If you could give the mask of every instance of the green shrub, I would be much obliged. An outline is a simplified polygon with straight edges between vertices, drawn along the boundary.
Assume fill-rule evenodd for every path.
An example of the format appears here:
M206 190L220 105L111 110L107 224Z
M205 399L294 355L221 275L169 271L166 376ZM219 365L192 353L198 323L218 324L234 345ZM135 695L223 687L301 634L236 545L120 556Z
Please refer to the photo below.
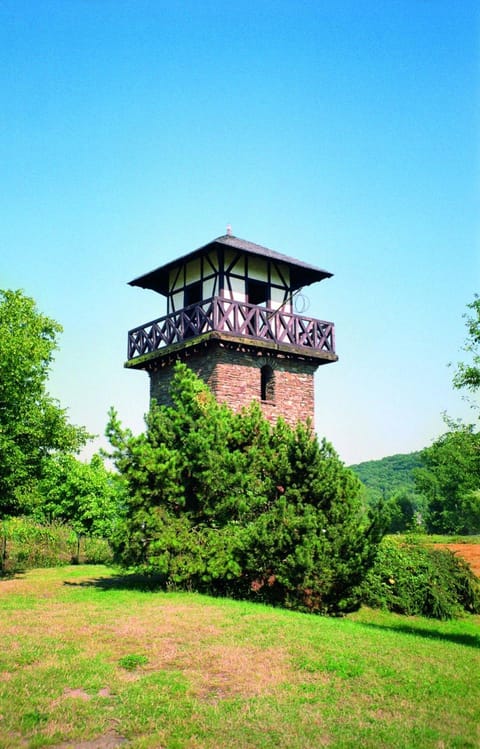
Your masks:
M109 542L105 539L92 536L86 536L81 539L80 549L81 551L81 557L83 563L92 564L103 564L110 565L113 561L113 552Z
M108 542L104 539L84 537L78 538L77 534L68 526L61 524L38 524L30 518L16 517L0 521L0 572L7 574L34 568L63 566L70 564L74 561L85 563L110 563L112 559L112 553Z
M153 405L146 419L146 432L136 437L122 427L113 411L106 431L114 449L112 455L126 486L124 525L112 540L120 564L159 577L165 586L251 599L319 613L340 614L356 609L360 604L359 587L365 573L372 564L383 529L381 518L367 511L360 496L361 482L344 466L329 443L317 440L309 426L301 423L294 429L280 419L273 426L264 418L257 403L237 414L217 402L206 386L184 364L177 364L171 389L172 407Z
M385 538L380 545L375 563L368 573L363 584L363 602L371 607L384 608L394 612L409 615L420 615L440 619L446 619L458 616L461 612L480 613L480 583L467 563L446 549L438 549L400 539Z

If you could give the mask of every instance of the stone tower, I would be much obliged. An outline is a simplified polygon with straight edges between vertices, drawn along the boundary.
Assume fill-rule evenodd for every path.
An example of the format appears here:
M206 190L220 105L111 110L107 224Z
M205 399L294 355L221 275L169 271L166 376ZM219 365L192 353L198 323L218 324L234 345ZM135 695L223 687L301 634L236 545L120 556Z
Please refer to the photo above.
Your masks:
M237 410L255 400L259 402L266 417L274 421L280 414L290 424L314 418L314 374L319 365L336 361L333 323L317 320L294 313L293 297L304 287L330 277L330 273L258 245L226 234L189 253L131 281L130 285L150 289L167 298L167 314L128 333L128 368L146 370L150 377L150 394L160 403L168 403L169 384L173 375L173 364L178 360L183 361L208 384L218 400Z

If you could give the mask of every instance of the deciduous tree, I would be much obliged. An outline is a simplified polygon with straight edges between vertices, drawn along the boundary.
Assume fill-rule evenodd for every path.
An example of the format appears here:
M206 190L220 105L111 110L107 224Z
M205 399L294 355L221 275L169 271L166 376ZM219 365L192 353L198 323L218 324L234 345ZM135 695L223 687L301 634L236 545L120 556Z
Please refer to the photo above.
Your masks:
M417 486L426 493L429 504L427 527L430 531L444 533L480 533L480 434L475 424L465 424L447 418L448 432L435 441L432 445L421 453L423 468L417 471ZM468 312L464 316L466 320L467 334L464 351L467 355L467 360L458 364L453 379L454 388L467 391L470 395L474 395L480 390L480 298L477 294L473 301L467 305ZM474 400L470 400L472 407L478 410L478 403Z
M121 516L121 492L117 476L107 470L100 456L94 455L89 462L84 462L69 454L59 454L48 459L39 486L39 490L42 500L35 513L37 519L48 522L57 521L66 522L79 536L88 535L110 538Z
M480 297L476 294L474 299L467 307L469 311L465 315L467 331L467 336L463 350L467 355L467 361L458 363L453 379L454 388L465 390L474 395L480 388Z
M457 425L456 429L443 435L421 453L424 467L416 471L418 489L427 496L428 506L427 527L429 531L439 533L454 533L467 534L480 533L480 434L471 426L461 426Z
M88 436L84 428L70 425L65 411L47 392L46 385L61 325L39 312L34 301L19 291L0 290L0 515L16 514L22 510L30 489L41 476L42 467L47 456L55 453L75 451L87 442Z

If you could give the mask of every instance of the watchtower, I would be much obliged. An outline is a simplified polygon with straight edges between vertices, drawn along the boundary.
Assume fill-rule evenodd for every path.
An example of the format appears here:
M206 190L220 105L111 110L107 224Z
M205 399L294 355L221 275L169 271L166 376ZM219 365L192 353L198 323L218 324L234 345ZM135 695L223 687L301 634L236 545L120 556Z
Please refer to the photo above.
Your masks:
M189 253L131 281L130 285L153 290L167 298L167 315L129 331L127 368L147 370L150 377L150 395L160 403L168 403L169 384L173 375L173 363L182 360L208 384L218 400L237 410L255 400L259 402L266 417L274 421L280 414L291 424L314 417L314 374L319 365L336 361L333 324L294 313L294 297L303 287L330 277L330 273L227 233Z

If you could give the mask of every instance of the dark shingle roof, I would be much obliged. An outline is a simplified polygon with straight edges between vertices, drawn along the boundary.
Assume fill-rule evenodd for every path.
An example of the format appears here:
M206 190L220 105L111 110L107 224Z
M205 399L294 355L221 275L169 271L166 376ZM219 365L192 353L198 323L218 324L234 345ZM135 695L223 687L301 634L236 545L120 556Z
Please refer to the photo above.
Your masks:
M129 285L152 289L164 295L168 294L168 282L170 270L186 263L202 255L207 254L210 250L220 246L227 246L248 254L262 257L288 265L290 269L291 285L292 291L299 288L332 276L331 273L249 241L227 234L215 239L195 250L129 282Z

